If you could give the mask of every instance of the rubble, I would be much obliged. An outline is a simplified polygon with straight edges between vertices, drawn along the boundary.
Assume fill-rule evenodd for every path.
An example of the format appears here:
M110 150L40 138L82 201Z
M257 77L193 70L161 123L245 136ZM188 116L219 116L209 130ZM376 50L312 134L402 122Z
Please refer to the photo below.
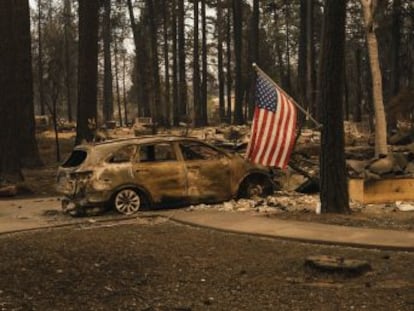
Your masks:
M277 191L271 196L264 198L244 199L227 201L220 204L209 205L205 204L193 205L186 209L188 211L208 209L216 209L220 211L232 212L255 211L260 213L295 212L314 212L319 203L319 196L315 195L306 195L291 191Z

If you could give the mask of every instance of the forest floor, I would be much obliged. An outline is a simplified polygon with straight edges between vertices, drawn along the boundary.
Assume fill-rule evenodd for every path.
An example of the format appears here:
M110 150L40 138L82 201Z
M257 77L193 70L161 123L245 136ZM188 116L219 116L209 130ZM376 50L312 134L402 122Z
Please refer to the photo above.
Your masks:
M127 222L102 222L88 221L63 228L55 228L0 235L0 310L140 310L145 311L244 310L414 310L414 253L394 251L361 249L342 246L326 246L235 234L177 224L165 218L147 217ZM351 215L319 215L314 212L317 197L282 191L264 202L252 201L227 202L212 206L201 205L184 207L190 210L212 208L236 211L248 208L278 218L400 230L413 230L413 212L402 212L390 205L358 206ZM44 132L39 139L40 152L45 163L44 169L25 170L26 186L32 190L31 197L56 195L53 188L57 164L55 158L53 135ZM306 257L315 255L326 255L367 261L372 269L361 274L319 271L305 265ZM61 137L61 150L64 158L73 147L73 133L63 133ZM71 217L61 214L52 217ZM102 217L110 219L111 214Z

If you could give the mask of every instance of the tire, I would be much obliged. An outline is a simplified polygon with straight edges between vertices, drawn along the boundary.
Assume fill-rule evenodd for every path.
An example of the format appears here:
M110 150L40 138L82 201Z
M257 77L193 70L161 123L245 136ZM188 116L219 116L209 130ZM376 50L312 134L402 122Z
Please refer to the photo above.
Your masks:
M138 212L142 206L143 200L142 196L137 190L128 188L118 191L113 200L114 207L116 211L122 214L126 215L130 215L134 214Z
M257 176L252 176L245 179L240 186L239 189L238 198L265 197L273 193L273 185L270 179L266 176L261 176L255 175Z

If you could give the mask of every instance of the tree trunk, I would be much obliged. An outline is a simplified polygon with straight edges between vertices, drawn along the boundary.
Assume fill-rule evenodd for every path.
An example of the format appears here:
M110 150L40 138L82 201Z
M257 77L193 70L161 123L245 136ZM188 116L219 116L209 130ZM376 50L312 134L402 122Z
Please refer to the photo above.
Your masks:
M315 97L315 86L316 82L315 75L316 77L315 71L314 34L314 0L307 0L306 13L306 34L307 40L306 62L306 91L307 107L309 107L309 111L314 113L316 116Z
M178 112L178 118L182 117L187 115L187 93L186 70L186 65L185 42L185 26L184 22L185 18L184 0L178 0L178 64L179 74L178 79L179 89Z
M291 81L291 77L290 50L290 9L289 0L285 0L285 22L286 32L285 36L286 54L286 62L285 60L286 66L285 88L288 94L292 93Z
M321 139L320 174L321 187L320 196L322 213L334 212L337 213L350 213L349 205L346 166L345 168L343 113L342 105L343 101L343 94L345 30L346 0L337 0L335 1L326 1L322 41L319 63L319 98L318 102L321 109L321 119L323 125Z
M242 2L238 0L233 0L233 16L234 38L235 67L235 97L234 120L235 124L244 124L243 111L243 100L244 88L242 72L242 62L243 58L242 47L243 49L242 40L242 25L243 15L242 6Z
M260 14L259 1L255 0L253 2L253 10L251 18L250 32L249 47L249 80L247 84L248 94L247 98L248 102L248 115L247 113L248 120L252 118L255 105L256 72L252 66L253 63L259 63L259 28Z
M131 0L127 0L128 9L133 36L135 49L135 83L137 90L137 104L138 116L150 116L149 107L149 100L148 87L146 69L148 65L147 57L146 53L147 47L146 39L144 36L141 25L137 25L134 14Z
M217 0L217 14L216 29L218 42L217 45L218 71L218 77L217 75L219 90L219 114L220 122L225 122L225 104L224 83L225 83L224 78L224 66L223 57L224 59L223 52L223 40L224 42L223 35L224 22L223 15L223 0Z
M38 2L38 71L39 95L40 113L41 115L45 115L45 100L43 78L44 74L43 70L44 68L43 64L43 60L42 27L42 13L41 15L42 9L42 0L37 0Z
M173 125L178 127L179 123L180 112L179 101L178 78L178 52L177 45L178 47L177 34L177 5L176 0L173 0L172 17L172 58L173 56L172 73L173 103L172 102L173 108Z
M111 0L104 0L104 6L103 29L103 34L104 56L104 85L103 92L104 96L103 109L103 116L105 122L113 120L113 90L112 92L113 84L112 70L111 53L111 17Z
M163 5L164 5L163 12L163 25L164 47L164 61L165 87L164 98L165 106L164 104L165 126L170 128L171 122L171 114L170 109L171 111L170 90L170 73L169 50L168 37L169 9L168 0L164 0Z
M230 5L228 5L227 20L226 39L227 57L227 63L226 61L227 69L227 84L227 103L226 120L228 124L232 124L232 87L233 83L232 74L232 63L231 61L232 51L231 30L232 10ZM232 1L234 0L228 0L228 2Z
M354 51L354 55L355 71L355 75L356 81L354 81L355 89L355 103L353 111L353 121L356 122L361 122L362 120L362 101L361 80L361 49L359 48L355 48Z
M194 16L193 39L193 96L194 118L194 123L196 127L203 125L201 119L201 114L200 87L200 80L199 57L199 0L194 0L194 7L193 12Z
M151 61L152 83L153 99L153 103L151 111L151 115L157 124L164 125L165 121L165 116L162 114L165 110L164 104L161 101L161 93L159 71L157 43L157 27L153 0L146 0L147 6L148 8L150 32Z
M377 4L377 0L361 0L361 1L365 23L365 27L367 43L369 55L372 78L373 95L375 116L375 153L376 157L386 155L388 154L386 131L387 131L384 107L382 89L382 78L379 61L378 49L378 45L375 32L375 26L374 15Z
M128 99L126 91L126 73L127 69L126 64L126 53L123 53L123 73L122 77L123 85L122 87L123 91L123 99L124 115L124 119L125 125L127 128L129 124L128 123L129 119L128 118L128 104L127 106Z
M207 117L207 100L208 102L207 93L208 72L207 67L207 32L206 9L206 0L201 0L201 6L202 28L202 72L201 95L201 125L206 126L208 122Z
M71 122L73 121L73 115L72 108L73 110L72 97L72 86L71 81L72 83L71 75L72 71L70 59L70 46L69 33L69 29L71 22L71 4L70 0L65 0L64 5L64 22L65 56L65 79L66 89L67 111L68 121Z
M119 80L119 55L117 38L114 38L114 51L115 79L116 85L117 103L118 113L118 117L120 124L121 128L123 125L122 115L121 106L121 98Z
M16 132L18 135L18 149L22 167L34 167L41 166L42 162L39 155L35 134L35 121L34 114L33 91L32 58L30 23L30 12L29 5L27 0L14 0L15 14L15 26L13 30L17 43L16 50L13 51L16 55L16 59L14 75L15 75L18 100L16 104L18 108L19 118L19 124L25 124Z
M76 144L80 143L84 140L89 141L93 140L95 131L97 127L97 73L98 51L98 21L99 1L79 0L79 59L78 82L79 80L77 119L77 129Z
M307 38L307 4L308 0L300 0L300 21L299 38L298 61L298 83L299 99L299 103L305 107L309 107L309 103L306 101L307 71L307 47L308 43Z
M15 51L18 47L18 40L15 35L16 13L14 9L14 3L11 1L0 1L0 35L2 39L2 44L0 44L0 123L2 126L2 131L0 131L0 184L7 183L12 183L23 180L21 170L20 159L18 151L18 145L15 137L18 130L17 124L21 124L21 122L17 122L18 107L17 106L19 87L15 78L16 76L14 72L17 61Z
M391 75L390 79L391 89L391 95L392 97L397 95L399 91L400 79L400 64L399 60L400 56L401 34L401 0L393 0L392 24L392 28L391 45ZM396 129L397 127L397 120L393 117L389 117L387 121L389 130Z

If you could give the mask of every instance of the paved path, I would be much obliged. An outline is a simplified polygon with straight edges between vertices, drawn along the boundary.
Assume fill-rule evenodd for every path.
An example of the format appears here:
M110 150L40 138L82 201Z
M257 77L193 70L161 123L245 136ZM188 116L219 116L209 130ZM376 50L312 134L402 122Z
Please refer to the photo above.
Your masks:
M274 218L270 218L265 215L252 212L223 212L215 210L206 210L190 212L183 210L173 212L169 212L172 219L184 223L226 231L251 234L262 236L294 240L306 242L311 242L327 244L337 244L361 247L402 250L414 251L414 232L404 231L372 229L335 225L331 225L309 222L282 220Z
M236 212L220 211L213 209L187 211L183 209L172 210L146 212L140 213L137 217L157 216L166 217L178 222L225 231L248 234L307 242L344 245L362 247L414 251L414 231L382 230L323 224L310 222L291 221L272 218L258 212ZM124 220L125 217L113 215L94 217L74 218L60 214L60 201L56 198L29 198L31 199L7 200L0 200L0 233L12 232L16 231L91 222ZM128 219L136 219L137 215Z

